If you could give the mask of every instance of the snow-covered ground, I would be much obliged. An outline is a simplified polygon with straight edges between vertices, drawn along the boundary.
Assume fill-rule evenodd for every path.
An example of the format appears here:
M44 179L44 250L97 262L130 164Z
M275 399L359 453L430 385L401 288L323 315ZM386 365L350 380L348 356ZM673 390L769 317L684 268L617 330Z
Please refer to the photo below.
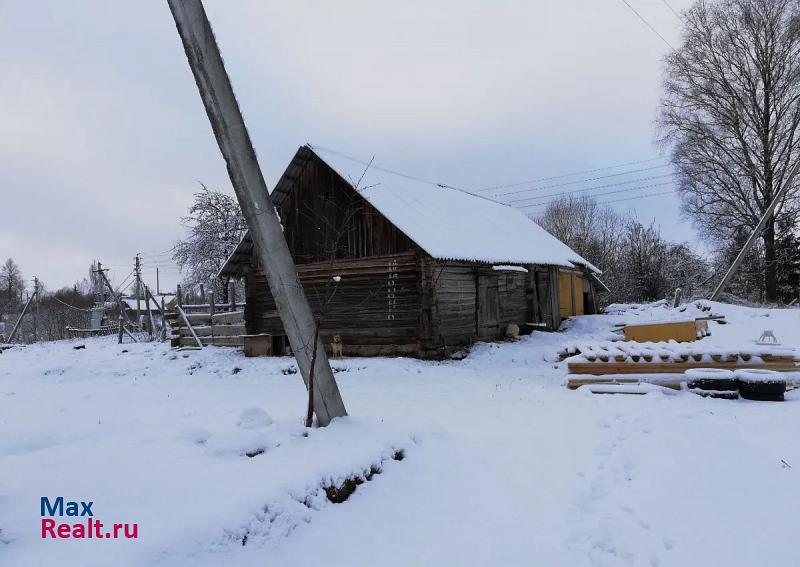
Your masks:
M247 566L264 565L504 565L797 566L800 548L793 537L800 507L800 390L789 392L786 403L715 400L682 393L677 395L613 396L566 390L561 384L566 371L556 354L567 342L607 339L615 322L671 319L699 314L693 305L682 314L659 305L645 307L617 306L611 315L575 318L563 333L536 333L515 343L478 345L464 361L430 362L406 359L349 359L333 362L350 417L304 435L305 392L291 358L246 359L234 349L175 352L160 344L117 344L113 338L36 345L0 353L0 566L89 565ZM800 347L800 310L760 310L712 304L712 312L726 314L728 325L713 324L703 343L731 348L750 344L765 329L772 329L785 347ZM42 540L40 497L92 502L93 515L105 524L137 522L138 539ZM373 472L344 504L329 503L323 488Z

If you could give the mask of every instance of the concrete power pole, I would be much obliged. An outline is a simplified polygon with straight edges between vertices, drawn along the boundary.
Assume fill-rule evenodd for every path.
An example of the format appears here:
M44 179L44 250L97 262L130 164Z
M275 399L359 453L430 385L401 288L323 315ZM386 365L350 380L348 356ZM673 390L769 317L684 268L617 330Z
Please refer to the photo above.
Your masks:
M34 289L34 294L28 298L26 303L11 332L6 341L7 344L10 344L13 340L17 331L20 327L20 325L32 302L37 298L38 292L38 281Z
M723 278L711 294L710 300L715 301L726 287L756 240L763 230L767 222L774 212L781 200L786 194L791 187L794 179L800 167L800 158L795 163L782 186L776 194L772 202L762 216L757 225Z
M134 267L135 277L136 287L135 285L136 293L136 322L137 326L140 325L141 319L141 289L142 285L141 280L141 270L140 257L138 253L135 257L135 263Z
M229 175L255 244L255 250L262 265L281 320L307 388L311 387L311 375L313 379L314 408L320 426L326 426L332 418L346 415L346 409L342 400L321 339L315 335L316 322L302 287L267 188L217 44L201 0L168 0L185 52L218 144L226 162ZM314 365L312 376L312 357Z
M38 342L38 332L39 310L39 282L37 277L34 277L34 293L32 297L34 302L33 323L33 334L34 342Z

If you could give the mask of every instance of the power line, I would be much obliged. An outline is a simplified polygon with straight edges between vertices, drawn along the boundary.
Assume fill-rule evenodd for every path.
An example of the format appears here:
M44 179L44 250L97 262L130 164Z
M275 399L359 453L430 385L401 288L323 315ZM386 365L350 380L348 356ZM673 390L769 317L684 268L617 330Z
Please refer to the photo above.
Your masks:
M69 304L61 300L57 297L54 295L49 297L60 303L74 310L80 311L83 312L91 312L91 310L89 309L80 308Z
M662 165L654 166L632 170L590 178L554 184L546 185L528 189L494 194L497 196L513 195L554 188L567 186L617 177L658 169L666 167L670 167L670 164L664 164Z
M594 190L620 186L638 182L649 181L657 179L662 179L668 177L674 177L673 173L665 174L634 179L622 182L606 184L592 187L542 195L537 195L533 197L528 197L506 201L509 204L562 195L569 194L589 192Z
M673 8L673 7L668 0L662 0L662 2L677 18L682 19L680 13Z
M315 151L326 152L377 170L407 179L442 188L452 189L493 202L509 206L516 201L504 202L483 196L459 187L430 180L372 164L336 150L321 146L313 145L309 143L308 147ZM494 196L518 194L606 179L668 167L670 163L653 166L584 179L555 184L546 185L534 188L498 194ZM652 159L634 161L621 164L542 178L538 181L553 180L583 174L607 170L625 166L653 162L663 158L650 158ZM672 176L673 173L642 178L619 183L609 184L572 191L572 193L585 192L602 188L618 186L636 182ZM668 185L670 183L662 183L597 194L593 196L600 196L641 189ZM508 188L534 182L532 181L496 186L492 188L481 189L480 191L501 188ZM552 195L540 195L534 198L548 197ZM517 208L525 208L532 205L527 205ZM519 199L523 201L529 199Z
M562 174L552 176L533 179L525 181L477 189L476 191L481 192L499 189L511 188L541 182L548 181L590 173L609 170L627 166L658 161L663 158L652 158L644 160L640 160L614 165Z
M675 51L675 49L648 21L626 0L621 0L646 26L662 40L671 50Z
M608 204L639 199L646 198L653 198L667 195L674 194L674 190L652 194L637 196L606 201L599 204Z
M643 199L656 198L668 195L674 195L674 190L655 193L651 193L618 199L615 199L603 201L598 201L596 205L605 205L622 202ZM540 210L538 211L531 211L524 214L529 216L539 214L544 212Z
M312 150L326 152L341 157L370 168L411 180L442 188L448 188L468 192L464 189L443 183L433 181L379 166L343 153L323 146L313 145L309 143L308 145Z
M386 168L374 165L371 161L367 162L340 152L320 146L312 145L309 142L308 147L315 151L320 151L330 153L352 161L366 167L415 181L442 188L455 190L467 194L481 198L491 202L505 204L486 196L479 195L468 190L455 186L429 180Z
M672 185L672 182L665 182L661 183L647 185L623 189L590 195L592 198L597 197L633 191L658 187L663 187L668 185ZM519 206L519 208L523 208L545 206L557 201L559 199L551 199L553 200L544 201L537 203Z

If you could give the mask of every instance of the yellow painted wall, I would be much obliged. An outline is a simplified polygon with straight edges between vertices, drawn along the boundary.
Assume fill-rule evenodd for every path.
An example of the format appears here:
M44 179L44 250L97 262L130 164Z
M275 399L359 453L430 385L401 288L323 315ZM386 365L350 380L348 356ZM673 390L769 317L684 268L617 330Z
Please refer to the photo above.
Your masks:
M575 315L582 315L585 313L584 298L584 278L580 275L573 274L574 281L574 285L575 301L576 311Z
M571 275L569 272L559 271L559 307L560 315L562 319L566 318L572 315L571 290Z
M583 315L585 310L583 292L584 281L581 275L559 270L559 308L561 319L576 315ZM574 300L574 309L573 306L573 298Z

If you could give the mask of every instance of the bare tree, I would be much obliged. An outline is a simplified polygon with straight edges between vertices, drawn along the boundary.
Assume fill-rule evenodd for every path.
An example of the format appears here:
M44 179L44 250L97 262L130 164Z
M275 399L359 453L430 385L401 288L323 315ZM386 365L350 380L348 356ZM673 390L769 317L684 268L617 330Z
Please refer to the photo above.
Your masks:
M672 160L680 173L679 186L684 210L712 237L729 242L742 231L751 232L774 198L791 168L800 157L798 130L800 123L800 0L699 0L685 13L682 46L666 57L663 99L658 119L662 142L672 147ZM776 274L776 226L794 226L799 208L797 188L793 188L785 197L762 233L767 301L777 299Z
M620 242L625 224L624 219L610 207L602 207L593 197L585 195L579 196L565 195L550 202L541 216L536 219L542 227L606 273L614 270Z
M21 270L12 258L8 258L0 268L0 315L10 312L15 310L25 289L25 285Z
M710 276L709 264L684 243L671 243L662 238L659 228L653 224L646 226L633 217L625 217L608 207L601 206L590 196L563 196L550 203L544 212L537 220L540 225L603 271L603 279L612 291L601 298L605 301L640 302L661 299L680 287L690 295Z
M184 273L183 283L188 286L209 283L213 283L217 297L224 297L227 291L228 281L219 281L216 276L247 230L247 226L236 198L221 192L213 190L201 184L202 190L194 195L194 200L189 209L189 214L181 219L188 232L187 238L176 243L173 250L173 259Z
M301 212L302 216L323 235L322 252L327 258L327 276L325 285L322 290L315 289L313 296L315 300L315 326L313 342L311 371L309 376L307 409L305 427L311 427L313 423L314 407L314 368L317 355L317 344L323 323L340 285L342 278L335 272L336 260L341 257L346 257L349 250L345 242L347 236L355 228L354 220L363 210L364 199L359 194L365 189L361 187L364 177L374 161L374 156L366 166L358 180L347 179L354 190L339 198L332 194L323 194L322 199L329 202L333 213L332 217L321 214L318 209L306 203Z

